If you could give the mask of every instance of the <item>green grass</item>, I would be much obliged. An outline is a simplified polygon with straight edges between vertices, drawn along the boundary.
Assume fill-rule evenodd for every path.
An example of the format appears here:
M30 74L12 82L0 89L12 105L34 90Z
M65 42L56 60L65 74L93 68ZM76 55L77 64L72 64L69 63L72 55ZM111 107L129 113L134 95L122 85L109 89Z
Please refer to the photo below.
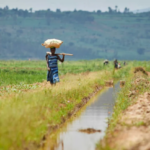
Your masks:
M139 92L135 95L138 96L140 94L144 93L142 92L149 90L144 88L143 87L143 83L136 85L131 84L135 79L133 73L133 69L132 72L128 75L130 76L125 76L127 77L125 81L126 81L125 85L122 89L118 95L115 107L114 106L114 111L111 119L110 120L110 124L108 130L108 132L112 132L117 123L120 118L119 118L121 113L129 106L135 102L135 97L133 100L133 98L128 96L130 91L134 90L138 90Z
M130 64L123 69L115 71L112 75L113 69L113 65L102 67L102 61L96 60L93 61L87 61L69 62L59 67L69 68L73 70L75 68L80 67L80 72L86 72L82 74L82 73L75 72L75 74L68 74L64 75L60 83L53 87L49 86L37 87L36 86L34 91L22 92L18 92L22 88L29 88L34 89L32 86L22 85L17 85L18 82L14 82L18 88L15 93L9 95L6 93L0 97L0 112L1 116L0 123L0 149L5 150L11 149L12 150L19 150L26 147L35 142L39 144L43 136L47 131L50 126L54 126L60 124L62 121L62 117L66 118L69 112L72 112L76 105L82 102L82 99L92 93L96 85L97 86L105 86L105 80L120 79L118 78L126 76L130 68ZM21 63L28 67L32 69L36 66L36 62L24 62L20 62ZM18 66L14 69L19 70L21 66L17 65L18 61L15 61L11 67ZM24 76L20 75L20 81L24 82ZM12 62L2 62L1 65L5 63L6 65ZM45 62L41 61L40 63L44 66ZM9 79L5 84L5 86L9 84ZM87 72L86 67L92 71ZM95 72L97 68L100 70ZM28 74L24 75L28 77ZM40 70L38 71L36 72L41 72ZM4 75L4 79L6 79ZM6 86L6 90L8 87Z
M117 100L115 105L113 114L111 119L109 120L110 124L108 131L109 132L113 131L113 130L117 123L120 118L119 117L120 113L128 107L132 102L128 96L129 90L129 88L130 90L132 86L131 84L132 78L131 74L127 77L129 78L124 81L126 81L125 85L120 92L117 97Z
M136 84L132 84L132 82L136 80L135 76L134 75L134 68L139 66L144 68L147 70L145 71L150 71L150 67L149 62L145 61L142 62L138 61L132 61L134 62L130 62L129 70L128 75L124 76L125 84L126 85L122 88L117 97L116 102L112 116L109 120L109 126L106 132L106 134L104 140L106 141L105 144L106 144L103 148L103 146L99 144L97 145L97 149L101 150L107 150L112 149L109 147L109 143L107 143L107 138L112 135L113 135L115 127L116 127L118 123L121 118L121 116L124 110L126 110L129 106L135 102L138 96L138 95L142 94L146 91L149 91L149 87L145 85L147 85L147 82L146 84L142 82L137 85ZM140 126L145 125L144 122L140 121L135 124L130 125L130 127L133 126ZM129 97L130 90L131 91L138 91L134 97ZM147 80L149 80L147 76L145 75L142 76ZM122 125L124 125L128 127L128 125L124 124ZM126 71L125 74L127 73ZM115 76L117 76L116 74Z
M46 80L47 73L46 68L46 61L0 61L0 77L1 75L0 82L0 86L14 85L27 84L31 84L37 82L42 82L45 80ZM58 64L59 70L59 75L64 75L69 73L74 74L76 74L84 72L91 71L108 70L112 70L113 66L113 64L111 61L109 66L103 66L103 61L101 60L94 60L88 61L84 60L86 61L67 61L63 63L63 64L59 62Z
M140 126L144 126L146 124L142 121L138 122L134 125L138 127Z
M37 84L37 82L41 82L46 79L46 65L45 61L0 61L1 75L1 81L3 81L1 85L1 91L5 91L3 95L0 95L0 112L1 116L0 123L0 147L2 150L6 150L11 148L11 150L19 150L23 148L28 147L33 142L40 143L41 138L47 131L50 126L54 126L60 124L62 121L62 117L66 118L69 112L73 110L77 104L81 103L82 98L87 96L93 92L95 86L99 85L104 86L106 80L125 80L126 84L119 94L114 111L112 121L109 128L109 132L113 131L113 130L116 125L119 118L119 114L124 110L131 104L131 100L125 95L128 94L128 90L132 88L131 82L133 77L131 70L135 67L139 66L143 66L145 68L150 69L149 62L128 62L128 65L118 70L114 70L112 61L108 66L103 66L102 60L92 60L90 61L66 61L63 65L59 63L59 72L61 76L61 82L52 88L49 84L48 86L43 85L42 87ZM19 92L23 89L28 89L28 92ZM139 85L137 88L141 89L143 85ZM13 95L11 95L11 91L13 91ZM31 93L29 89L31 89Z

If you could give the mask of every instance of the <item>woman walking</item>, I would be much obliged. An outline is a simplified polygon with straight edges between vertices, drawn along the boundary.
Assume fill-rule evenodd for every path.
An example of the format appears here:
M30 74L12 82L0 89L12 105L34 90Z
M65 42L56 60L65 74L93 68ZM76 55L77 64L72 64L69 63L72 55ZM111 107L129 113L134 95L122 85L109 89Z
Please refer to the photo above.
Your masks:
M64 62L65 55L63 54L62 53L63 57L62 59L56 54L55 53L56 49L55 47L51 47L50 50L51 53L49 53L46 55L47 67L48 70L47 75L47 81L50 81L51 85L56 84L58 81L59 83L58 69L58 65L57 60L61 61L59 62Z

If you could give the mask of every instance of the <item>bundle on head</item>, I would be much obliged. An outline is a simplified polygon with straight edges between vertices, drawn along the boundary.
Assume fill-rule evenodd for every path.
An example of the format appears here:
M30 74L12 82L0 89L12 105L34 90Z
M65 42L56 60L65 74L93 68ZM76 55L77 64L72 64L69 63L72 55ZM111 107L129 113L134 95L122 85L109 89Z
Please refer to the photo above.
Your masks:
M47 40L43 43L41 45L46 47L44 48L51 48L52 47L59 48L63 42L63 41L56 39L49 39Z

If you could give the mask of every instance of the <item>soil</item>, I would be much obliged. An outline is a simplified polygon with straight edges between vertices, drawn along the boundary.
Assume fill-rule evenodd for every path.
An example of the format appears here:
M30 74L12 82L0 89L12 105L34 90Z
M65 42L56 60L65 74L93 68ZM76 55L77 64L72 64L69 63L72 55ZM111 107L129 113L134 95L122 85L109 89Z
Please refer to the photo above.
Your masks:
M114 132L115 133L111 142L110 146L116 149L121 150L119 149L130 150L150 150L150 108L150 93L147 92L142 95L140 95L136 103L128 108L123 114L123 115L116 128Z
M89 134L98 133L96 132L101 132L101 130L97 130L92 128L87 128L89 129L80 129L79 132L83 132Z
M108 86L109 87L114 85L114 81L112 80L110 81L105 81L105 86Z
M132 90L128 96L133 99L133 104L126 109L121 115L121 116L113 133L109 134L108 134L107 138L101 141L102 148L103 147L107 147L108 145L111 149L120 150L150 150L150 93L148 90L150 88L149 77L145 77L141 75L141 73L135 74L135 79L133 83L135 88L137 84L142 85L142 88L146 88L147 89L145 93L136 97L137 92L139 91L135 90ZM142 70L143 74L150 76L150 72L146 73Z
M125 84L125 81L123 80L120 81L120 85L122 88Z

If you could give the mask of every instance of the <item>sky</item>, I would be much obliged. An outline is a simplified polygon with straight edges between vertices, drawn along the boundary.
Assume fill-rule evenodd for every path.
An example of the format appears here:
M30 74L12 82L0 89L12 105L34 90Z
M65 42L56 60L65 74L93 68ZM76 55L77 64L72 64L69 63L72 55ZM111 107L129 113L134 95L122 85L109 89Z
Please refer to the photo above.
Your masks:
M32 11L41 10L50 9L54 11L57 9L57 8L63 10L61 11L74 10L74 9L79 10L96 11L98 10L107 11L108 9L108 7L115 8L116 4L118 6L120 11L123 11L125 7L128 7L131 11L141 9L150 8L150 0L0 0L0 8L4 8L6 5L9 6L10 9L15 8L24 9L28 9L32 8L34 10Z

